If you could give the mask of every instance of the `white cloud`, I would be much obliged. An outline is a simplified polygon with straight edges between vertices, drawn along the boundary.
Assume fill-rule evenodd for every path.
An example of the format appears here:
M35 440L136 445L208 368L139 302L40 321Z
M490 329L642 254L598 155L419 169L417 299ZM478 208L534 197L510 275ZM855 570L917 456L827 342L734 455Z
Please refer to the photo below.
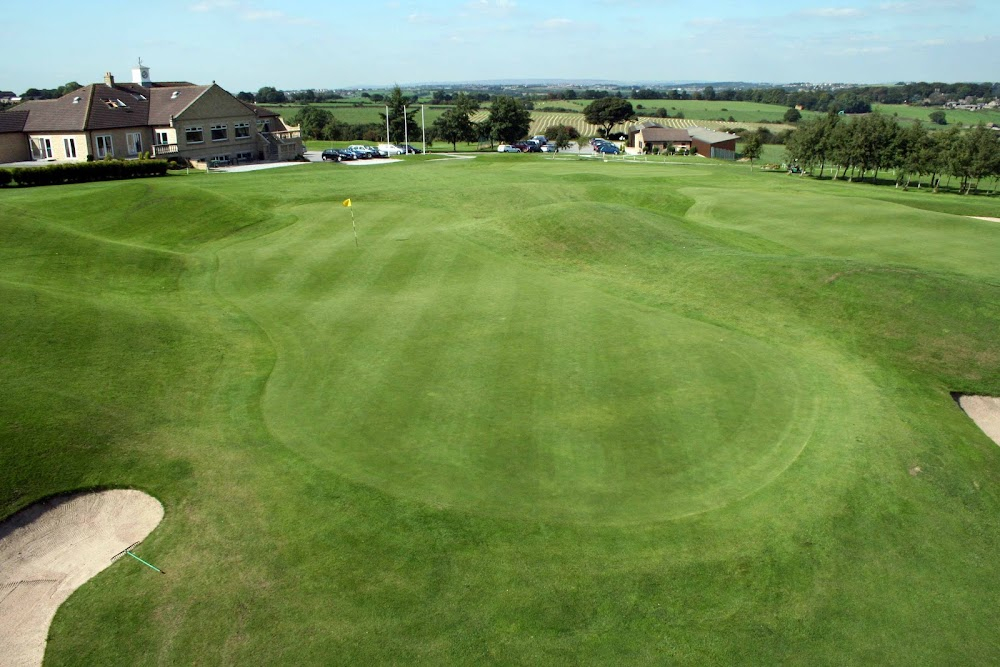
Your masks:
M571 19L565 18L552 18L544 21L540 24L542 28L553 29L558 29L567 28L573 26L575 22Z
M219 9L228 9L236 7L237 4L235 0L202 0L199 2L190 6L190 10L196 12L207 12Z
M703 18L694 18L687 21L687 26L698 27L710 27L717 26L723 23L723 20L719 18L701 17Z
M242 15L243 18L249 21L272 20L284 20L288 18L284 13L278 10L247 10Z
M819 8L803 10L798 14L805 16L823 18L854 18L863 16L865 14L860 9L845 7L828 7L826 8Z

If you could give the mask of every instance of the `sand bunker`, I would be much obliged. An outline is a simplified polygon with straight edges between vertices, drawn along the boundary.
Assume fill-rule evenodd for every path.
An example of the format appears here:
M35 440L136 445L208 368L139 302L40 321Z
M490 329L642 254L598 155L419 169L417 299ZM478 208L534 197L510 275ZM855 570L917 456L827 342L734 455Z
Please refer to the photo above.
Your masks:
M983 396L971 396L959 396L958 401L959 405L966 413L981 429L987 435L1000 446L1000 398Z
M981 220L995 222L1000 222L1000 218L994 217L974 216L970 216L970 217Z
M112 490L60 497L39 503L14 515L0 525L0 664L41 666L49 627L58 607L77 588L111 564L114 555L147 536L160 522L164 514L163 506L154 498L137 490Z

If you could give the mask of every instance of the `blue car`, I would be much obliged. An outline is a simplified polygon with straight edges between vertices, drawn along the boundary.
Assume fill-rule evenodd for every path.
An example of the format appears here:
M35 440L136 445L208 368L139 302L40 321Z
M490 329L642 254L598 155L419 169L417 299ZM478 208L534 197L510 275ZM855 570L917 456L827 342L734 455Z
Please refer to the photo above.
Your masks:
M609 143L602 143L595 146L595 152L606 154L619 154L620 152L617 146Z

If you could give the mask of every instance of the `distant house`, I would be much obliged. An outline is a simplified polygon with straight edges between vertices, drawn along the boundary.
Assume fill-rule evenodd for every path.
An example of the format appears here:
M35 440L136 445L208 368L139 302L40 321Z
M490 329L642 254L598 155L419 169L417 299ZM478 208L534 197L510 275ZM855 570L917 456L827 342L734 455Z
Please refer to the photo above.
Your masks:
M699 127L679 128L666 128L654 122L646 121L630 128L628 132L628 146L644 151L648 148L659 148L661 151L671 146L678 150L685 149L694 151L699 155L706 157L731 160L735 159L737 135Z
M0 91L0 105L10 104L21 99L14 92L10 91Z
M0 114L0 161L53 160L76 161L109 157L128 159L147 153L154 157L181 158L201 167L215 161L227 163L257 161L289 160L305 153L298 127L287 126L277 114L241 101L216 84L196 85L185 82L152 83L148 68L140 65L133 69L133 83L117 83L109 72L101 83L84 86L57 99L28 101Z

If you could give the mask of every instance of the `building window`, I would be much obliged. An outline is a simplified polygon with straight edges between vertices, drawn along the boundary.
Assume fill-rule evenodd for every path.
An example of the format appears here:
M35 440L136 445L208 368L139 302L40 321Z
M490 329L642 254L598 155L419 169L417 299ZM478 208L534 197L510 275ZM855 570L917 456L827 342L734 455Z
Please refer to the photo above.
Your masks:
M111 135L96 135L95 139L96 157L100 159L106 156L112 156L114 155Z
M240 152L236 154L236 158L238 162L247 162L253 160L253 152Z
M41 137L37 138L31 139L32 154L34 159L49 159L53 158L53 153L51 143L51 139L47 137Z
M75 139L67 136L64 140L64 146L65 156L68 158L76 158L77 156L75 144Z
M135 133L128 133L126 136L126 143L129 156L138 156L142 151L141 134L137 132Z
M212 141L224 141L228 139L227 125L222 124L218 125L211 126L211 135Z
M247 122L243 122L234 124L234 133L237 140L241 139L245 139L250 137L250 124Z
M169 139L168 132L164 131L156 131L155 136L157 145L164 145L169 144Z
M189 127L185 129L185 139L188 144L198 143L202 143L204 140L202 127Z

